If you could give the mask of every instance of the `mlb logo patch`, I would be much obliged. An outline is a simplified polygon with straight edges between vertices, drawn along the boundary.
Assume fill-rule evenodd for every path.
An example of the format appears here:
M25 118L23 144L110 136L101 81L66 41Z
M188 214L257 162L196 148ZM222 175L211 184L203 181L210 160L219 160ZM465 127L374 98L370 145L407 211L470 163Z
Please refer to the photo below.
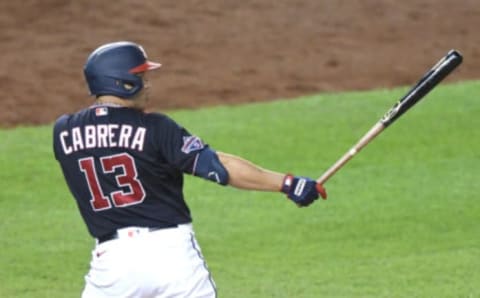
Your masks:
M185 153L185 154L189 154L191 152L199 150L204 148L204 145L200 138L199 138L195 136L184 136L183 139L183 145L181 149L181 151Z
M95 110L95 115L98 116L103 116L108 115L108 108L106 107L97 107Z

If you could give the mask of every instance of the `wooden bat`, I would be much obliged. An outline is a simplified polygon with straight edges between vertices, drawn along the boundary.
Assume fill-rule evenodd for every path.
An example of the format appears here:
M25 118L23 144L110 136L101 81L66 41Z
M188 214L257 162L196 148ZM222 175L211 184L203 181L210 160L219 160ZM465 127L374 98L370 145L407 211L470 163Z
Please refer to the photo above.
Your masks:
M458 66L462 63L463 57L457 50L451 50L441 59L410 89L408 93L399 100L357 143L336 162L321 176L317 179L317 183L322 185L330 178L351 159L370 142L391 124L418 102L426 95L440 82Z

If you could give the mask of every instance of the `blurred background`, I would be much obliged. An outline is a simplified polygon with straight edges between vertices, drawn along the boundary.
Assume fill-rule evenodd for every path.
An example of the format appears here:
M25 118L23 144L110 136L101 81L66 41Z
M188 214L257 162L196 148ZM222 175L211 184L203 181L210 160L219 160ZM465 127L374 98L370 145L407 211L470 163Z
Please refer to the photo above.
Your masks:
M480 78L480 7L477 0L367 0L361 1L339 0L292 0L260 1L212 0L208 1L190 0L177 1L155 0L130 1L126 0L108 1L86 0L65 1L61 0L25 0L21 1L3 1L0 5L0 44L1 56L0 79L3 107L0 111L0 127L50 123L62 114L72 112L91 103L83 78L83 65L89 53L103 43L120 40L134 41L143 45L151 59L163 64L162 70L152 76L152 104L154 109L162 110L291 98L301 95L344 90L359 90L408 85L415 83L421 75L449 50L455 48L464 54L464 64L448 81Z

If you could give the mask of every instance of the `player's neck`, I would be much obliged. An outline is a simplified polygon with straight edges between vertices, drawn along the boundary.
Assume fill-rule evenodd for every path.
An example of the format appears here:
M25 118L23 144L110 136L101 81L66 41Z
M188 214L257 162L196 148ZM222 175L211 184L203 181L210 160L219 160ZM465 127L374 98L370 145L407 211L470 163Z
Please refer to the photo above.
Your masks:
M115 96L107 95L103 95L105 96L100 96L97 98L95 103L99 105L104 104L112 104L126 107L130 107L132 106L132 102L128 100L125 100Z
M102 95L104 96L99 96L96 100L95 104L98 105L114 105L136 109L142 111L146 110L145 109L146 103L146 98L137 97L135 98L129 99L125 99L118 97L110 95Z

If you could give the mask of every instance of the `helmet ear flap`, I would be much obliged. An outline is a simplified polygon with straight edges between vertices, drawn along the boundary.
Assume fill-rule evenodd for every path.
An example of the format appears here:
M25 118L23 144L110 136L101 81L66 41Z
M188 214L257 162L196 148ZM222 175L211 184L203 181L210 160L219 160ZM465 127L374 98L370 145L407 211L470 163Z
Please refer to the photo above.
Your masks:
M127 91L131 91L134 87L133 85L127 82L126 82L122 84L123 88Z
M121 79L123 80L117 79L115 83L115 84L119 86L119 88L122 88L125 92L130 93L132 97L133 96L140 91L143 87L143 83L142 78L138 77L139 80L134 80L136 81Z
M116 95L126 99L129 99L137 94L144 86L142 78L135 75L131 75L127 77L129 78L125 78L111 77L113 78L115 82L114 83L116 87L116 91L117 93Z

